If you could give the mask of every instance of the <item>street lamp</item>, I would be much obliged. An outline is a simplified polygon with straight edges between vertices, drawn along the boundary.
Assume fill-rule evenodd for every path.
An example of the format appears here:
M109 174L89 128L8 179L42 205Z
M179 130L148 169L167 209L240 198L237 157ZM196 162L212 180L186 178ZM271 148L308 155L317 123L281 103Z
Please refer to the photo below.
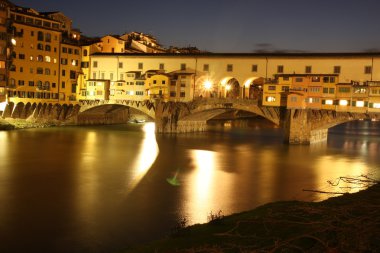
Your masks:
M211 94L212 82L210 80L206 80L204 83L204 86L205 90L211 92L209 94L211 98Z

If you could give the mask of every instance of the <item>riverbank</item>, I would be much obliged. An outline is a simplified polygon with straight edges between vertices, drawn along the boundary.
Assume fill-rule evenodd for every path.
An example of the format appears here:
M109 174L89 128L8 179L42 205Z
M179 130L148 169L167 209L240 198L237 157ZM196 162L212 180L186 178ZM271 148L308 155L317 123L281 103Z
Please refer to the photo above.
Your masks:
M44 128L57 126L61 126L62 122L58 121L38 120L15 119L11 118L3 119L0 118L0 130L14 130L18 129L35 128Z
M339 197L331 198L321 202L307 202L293 201L270 203L253 210L224 217L217 214L212 217L212 221L206 224L199 224L184 228L178 229L168 238L142 246L132 247L121 252L127 253L132 252L136 253L151 252L161 253L168 252L205 252L333 252L380 252L380 243L378 239L380 235L380 184L378 183L365 190L351 194L345 194ZM179 228L184 224L179 223Z

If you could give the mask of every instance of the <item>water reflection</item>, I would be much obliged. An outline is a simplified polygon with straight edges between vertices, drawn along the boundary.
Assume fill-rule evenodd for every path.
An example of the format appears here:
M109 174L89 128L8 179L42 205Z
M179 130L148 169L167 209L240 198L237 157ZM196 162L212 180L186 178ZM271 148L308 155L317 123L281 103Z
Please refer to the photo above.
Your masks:
M340 177L357 177L361 175L369 175L370 173L369 166L363 161L359 159L354 159L346 157L338 156L332 156L326 155L318 158L313 168L315 172L316 177L316 189L329 192L343 192L347 191L354 192L359 191L358 185L354 185L342 182L336 187L327 184L327 181L334 181ZM330 196L322 195L315 195L316 200L322 200ZM351 189L346 187L355 187Z
M96 210L95 206L97 199L97 192L99 185L99 175L96 164L98 161L97 153L96 150L99 144L96 131L89 131L84 133L82 148L79 156L78 177L78 198L77 205L78 207L77 211L79 216L78 220L90 220L94 218Z
M145 123L144 128L143 126L144 136L140 149L136 150L136 155L135 162L132 167L133 175L132 181L128 176L127 181L127 192L132 191L147 173L156 159L159 153L158 145L156 141L155 130L155 125L152 121L148 123Z
M305 193L301 189L326 190L327 181L342 176L354 176L373 173L375 179L380 177L380 124L346 125L331 131L327 143L309 146L283 146L281 130L266 121L233 122L226 127L218 123L210 132L193 134L154 136L154 124L93 127L76 127L26 130L0 133L0 252L117 252L135 242L144 242L167 235L170 231L171 224L179 217L187 217L191 223L207 222L208 213L222 211L226 215L247 210L272 201L296 199L305 201L322 199L329 196L313 193ZM167 178L174 173L174 186L168 184Z
M0 200L4 200L8 198L9 194L8 191L9 187L8 183L10 170L10 166L7 163L8 157L8 132L2 131L0 131ZM5 209L7 205L2 205L0 212L0 224L4 224L3 218L6 216L2 214L7 212L8 211L3 209Z
M192 215L193 219L200 221L205 219L206 214L212 210L212 199L215 195L214 174L216 167L217 162L216 153L211 151L203 150L190 150L190 156L192 159L195 167L193 172L189 179L190 183L189 187L190 187L188 194L188 204L185 209L189 211Z

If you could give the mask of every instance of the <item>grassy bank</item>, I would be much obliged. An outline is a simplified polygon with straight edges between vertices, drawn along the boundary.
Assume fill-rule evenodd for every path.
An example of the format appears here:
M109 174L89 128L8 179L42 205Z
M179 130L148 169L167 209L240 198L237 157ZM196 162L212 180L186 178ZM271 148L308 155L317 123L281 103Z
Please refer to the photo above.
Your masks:
M376 184L367 189L353 194L346 194L320 202L306 202L292 201L271 203L257 208L253 210L225 217L217 217L209 223L187 227L179 230L171 236L162 240L153 242L147 245L132 247L122 252L128 253L149 252L161 253L166 252L197 252L201 253L212 252L380 252L380 185Z
M6 120L4 119L0 119L0 130L12 130L16 129L35 128L44 128L48 127L57 126L61 124L59 121L42 121L44 120L37 121L21 119L17 119L7 118Z

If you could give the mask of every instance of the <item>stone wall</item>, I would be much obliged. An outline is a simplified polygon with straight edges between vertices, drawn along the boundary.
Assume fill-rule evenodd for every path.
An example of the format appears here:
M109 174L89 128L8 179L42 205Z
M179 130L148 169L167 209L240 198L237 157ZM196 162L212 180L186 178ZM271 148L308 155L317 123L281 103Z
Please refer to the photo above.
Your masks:
M75 125L77 122L77 116L79 112L80 107L78 105L56 104L29 103L25 104L21 102L15 105L15 104L11 102L5 108L1 115L2 121L2 128L24 128L47 127L52 126L71 125ZM7 125L7 127L3 127Z

